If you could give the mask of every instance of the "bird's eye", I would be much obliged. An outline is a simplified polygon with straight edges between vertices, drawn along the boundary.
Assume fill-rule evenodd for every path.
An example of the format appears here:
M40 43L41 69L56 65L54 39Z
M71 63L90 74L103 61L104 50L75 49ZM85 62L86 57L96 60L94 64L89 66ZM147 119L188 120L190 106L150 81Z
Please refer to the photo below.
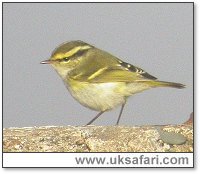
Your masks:
M68 57L61 59L65 62L68 62L69 60L69 58Z

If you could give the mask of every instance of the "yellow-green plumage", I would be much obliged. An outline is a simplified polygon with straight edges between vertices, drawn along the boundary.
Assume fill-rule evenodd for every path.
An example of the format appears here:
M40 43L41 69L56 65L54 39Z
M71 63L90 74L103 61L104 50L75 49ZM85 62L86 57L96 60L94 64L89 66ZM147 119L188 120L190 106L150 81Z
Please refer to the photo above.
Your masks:
M101 112L110 110L119 105L124 105L128 97L136 93L144 91L144 90L156 87L169 87L182 88L185 86L178 83L159 81L153 76L149 74L140 68L127 63L108 53L93 46L88 44L81 41L72 41L60 45L59 47L54 50L49 60L42 62L43 63L50 63L62 78L66 86L74 98L78 101L83 105L91 109L96 110Z

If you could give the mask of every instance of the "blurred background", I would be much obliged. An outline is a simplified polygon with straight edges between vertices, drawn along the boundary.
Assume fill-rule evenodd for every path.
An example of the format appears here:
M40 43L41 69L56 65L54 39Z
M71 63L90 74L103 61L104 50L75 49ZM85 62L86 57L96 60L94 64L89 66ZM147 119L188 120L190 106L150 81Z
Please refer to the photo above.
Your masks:
M131 125L168 124L179 124L187 120L193 109L193 3L3 3L3 127L42 126L53 125L57 126L74 125L84 125L95 116L97 112L84 107L74 100L64 86L62 81L50 65L40 65L40 61L48 59L55 47L65 41L78 40L82 40L108 52L127 62L140 67L160 80L183 83L188 87L184 89L162 88L152 89L135 95L129 98L124 110L120 123L120 125ZM93 124L100 125L115 125L120 109L120 107L104 114Z

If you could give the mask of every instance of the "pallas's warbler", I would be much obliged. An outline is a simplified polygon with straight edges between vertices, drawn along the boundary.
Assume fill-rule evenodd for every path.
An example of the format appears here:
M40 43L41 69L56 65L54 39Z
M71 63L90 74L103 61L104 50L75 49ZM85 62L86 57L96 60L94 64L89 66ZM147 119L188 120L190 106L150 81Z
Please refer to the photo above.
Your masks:
M142 69L125 62L105 51L99 49L93 46L82 41L71 41L62 44L55 49L52 54L49 60L42 61L41 64L50 64L55 69L62 79L67 88L71 94L78 102L87 107L93 110L100 111L87 125L91 124L95 120L103 113L121 105L121 110L117 122L118 125L125 104L129 96L143 91L151 88L158 87L164 87L183 88L184 85L177 83L160 81L155 77L146 72Z

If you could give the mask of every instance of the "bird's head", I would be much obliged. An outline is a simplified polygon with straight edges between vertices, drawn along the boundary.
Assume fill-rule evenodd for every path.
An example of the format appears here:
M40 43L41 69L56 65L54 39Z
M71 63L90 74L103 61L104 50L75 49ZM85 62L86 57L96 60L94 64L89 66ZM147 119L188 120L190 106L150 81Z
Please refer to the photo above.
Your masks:
M58 46L52 53L50 59L42 61L41 64L48 64L52 65L55 70L57 71L60 76L64 78L70 70L74 69L74 68L80 64L80 63L84 58L89 50L90 49L94 47L82 41L69 41L71 42L66 42Z

